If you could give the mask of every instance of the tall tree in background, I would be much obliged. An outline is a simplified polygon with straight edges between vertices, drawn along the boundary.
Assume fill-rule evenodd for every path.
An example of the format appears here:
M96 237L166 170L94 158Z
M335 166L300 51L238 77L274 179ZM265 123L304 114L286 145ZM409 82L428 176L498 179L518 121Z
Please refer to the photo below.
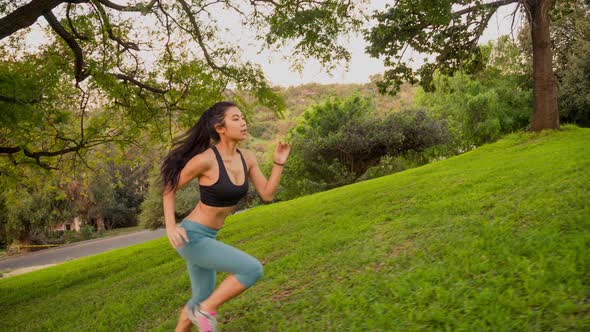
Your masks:
M554 0L499 0L493 1L471 0L443 0L439 1L415 0L399 0L392 6L374 15L379 23L364 35L369 43L367 50L374 57L385 56L385 66L391 67L384 74L384 79L379 83L380 91L395 94L403 82L420 83L427 92L433 88L432 80L435 70L445 75L450 75L459 70L470 72L476 71L481 65L481 52L478 46L478 41L492 17L500 7L512 4L516 6L512 15L516 15L519 10L524 12L531 30L533 61L533 110L529 129L533 131L559 128L559 119L556 83L552 65L553 59L550 38L550 12L554 5ZM417 70L412 69L403 57L408 48L427 54L437 54L435 62L427 62ZM575 4L575 0L559 1L559 6L566 7Z

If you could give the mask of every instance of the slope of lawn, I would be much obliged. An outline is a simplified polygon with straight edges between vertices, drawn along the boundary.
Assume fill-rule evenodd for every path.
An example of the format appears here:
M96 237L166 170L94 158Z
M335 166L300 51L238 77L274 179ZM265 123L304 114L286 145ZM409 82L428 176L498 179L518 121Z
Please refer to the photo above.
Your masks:
M499 141L459 156L395 174L284 202L262 206L230 217L218 238L247 252L261 260L265 267L264 277L250 289L220 308L220 326L223 331L331 331L438 330L499 331L590 330L589 262L590 224L590 130L567 125L559 131L511 134ZM185 264L164 237L150 242L81 259L27 274L0 280L0 331L173 331L180 309L190 296L190 286ZM218 282L227 275L220 272Z

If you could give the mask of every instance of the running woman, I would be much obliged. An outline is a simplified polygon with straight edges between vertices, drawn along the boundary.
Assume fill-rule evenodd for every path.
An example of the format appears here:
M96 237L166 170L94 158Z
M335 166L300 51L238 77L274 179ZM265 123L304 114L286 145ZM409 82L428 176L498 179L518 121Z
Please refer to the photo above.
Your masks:
M225 218L232 214L241 198L248 192L248 177L263 201L272 201L279 184L281 173L291 148L290 144L279 141L274 152L274 164L268 181L260 170L254 154L249 151L237 148L238 143L247 139L247 125L242 113L233 102L218 102L203 113L197 123L189 130L178 138L161 166L161 176L163 187L163 208L168 239L179 255L185 259L192 287L192 296L181 311L176 331L190 331L191 323L197 326L199 331L216 331L218 306L236 296L254 284L263 275L263 267L257 259L240 250L216 240L216 235L223 225ZM177 226L174 213L175 201L175 192L197 177L200 189L200 200L190 214ZM224 271L232 273L215 289L216 271Z

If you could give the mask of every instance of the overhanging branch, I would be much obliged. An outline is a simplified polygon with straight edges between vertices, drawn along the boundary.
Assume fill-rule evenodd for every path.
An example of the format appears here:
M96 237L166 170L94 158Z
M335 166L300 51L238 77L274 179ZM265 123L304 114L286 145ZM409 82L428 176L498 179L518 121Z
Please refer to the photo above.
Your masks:
M477 10L486 9L496 9L503 6L508 4L520 2L522 0L500 0L493 2L489 3L485 3L478 5L466 8L453 13L452 12L452 17L455 18L459 17L465 14L470 13Z
M121 80L130 82L139 87L155 93L161 94L165 94L168 90L163 90L149 85L141 82L134 78L130 76L122 74L116 73L108 73L111 75Z
M202 50L206 61L209 66L213 69L218 70L227 74L226 67L217 65L213 60L208 51L204 42L204 39L197 23L194 16L191 11L190 6L183 0L178 0L188 17L191 24L193 28L193 32L195 39L196 37L197 42Z
M146 12L150 10L154 5L156 2L156 0L152 0L147 4L141 3L131 6L125 6L116 4L108 0L96 0L105 6L119 11L134 12Z
M139 51L139 47L134 43L125 41L120 38L113 33L111 25L110 20L104 9L101 4L102 2L97 0L94 4L95 4L100 16L103 21L104 27L110 39L118 43L122 47L124 51L128 49L132 49L138 51Z
M8 103L24 105L27 104L35 104L40 102L41 100L41 98L29 100L24 100L18 99L14 97L11 97L0 95L0 102L4 102Z
M82 50L76 41L74 37L67 32L59 23L57 19L50 10L44 14L43 15L51 27L68 45L74 54L75 60L75 77L77 82L81 82L89 76L89 72L84 70L84 63Z
M1 40L24 28L28 27L35 23L37 19L45 13L50 11L56 7L63 3L81 3L88 2L88 0L33 0L25 5L18 8L4 17L0 19L0 40Z

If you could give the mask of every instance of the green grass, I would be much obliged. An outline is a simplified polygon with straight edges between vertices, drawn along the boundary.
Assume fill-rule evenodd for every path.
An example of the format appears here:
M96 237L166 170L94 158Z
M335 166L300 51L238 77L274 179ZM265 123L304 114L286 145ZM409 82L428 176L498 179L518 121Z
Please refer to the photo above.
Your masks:
M501 331L590 330L589 272L590 212L590 130L565 125L561 131L512 134L497 142L456 157L399 173L284 202L258 207L229 218L218 238L259 258L265 266L265 275L256 285L222 307L220 324L223 331L375 331L392 330ZM175 325L178 311L191 295L186 266L164 237L150 242L81 259L23 275L0 280L0 331L171 331Z

